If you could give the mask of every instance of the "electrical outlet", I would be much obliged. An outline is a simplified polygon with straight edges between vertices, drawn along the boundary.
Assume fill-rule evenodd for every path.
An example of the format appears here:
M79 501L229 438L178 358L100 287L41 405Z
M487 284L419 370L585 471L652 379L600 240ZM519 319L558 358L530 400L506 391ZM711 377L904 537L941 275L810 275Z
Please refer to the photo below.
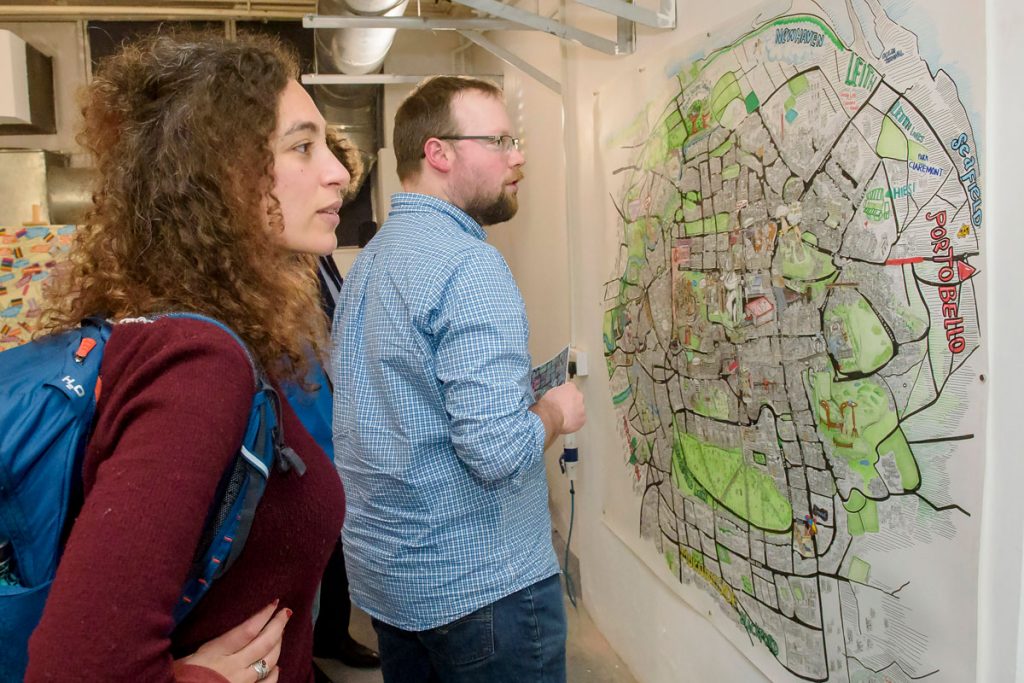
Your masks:
M569 373L573 376L584 377L588 375L588 364L587 353L575 347L570 347L569 358Z

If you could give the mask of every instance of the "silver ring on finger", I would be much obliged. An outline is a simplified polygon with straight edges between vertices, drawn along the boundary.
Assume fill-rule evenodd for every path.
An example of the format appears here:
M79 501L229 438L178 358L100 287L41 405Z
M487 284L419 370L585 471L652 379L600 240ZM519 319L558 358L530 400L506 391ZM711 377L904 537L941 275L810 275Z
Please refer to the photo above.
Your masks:
M260 660L250 665L255 671L257 675L256 681L262 681L269 676L271 670L265 659Z

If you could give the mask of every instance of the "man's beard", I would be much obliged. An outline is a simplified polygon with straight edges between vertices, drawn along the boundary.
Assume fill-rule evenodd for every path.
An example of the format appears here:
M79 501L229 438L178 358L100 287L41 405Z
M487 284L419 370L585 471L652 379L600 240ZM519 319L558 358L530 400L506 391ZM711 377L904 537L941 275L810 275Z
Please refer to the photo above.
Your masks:
M516 194L503 190L498 197L493 199L477 196L468 201L466 206L462 207L465 212L482 226L495 225L509 220L516 214L518 207L518 200Z

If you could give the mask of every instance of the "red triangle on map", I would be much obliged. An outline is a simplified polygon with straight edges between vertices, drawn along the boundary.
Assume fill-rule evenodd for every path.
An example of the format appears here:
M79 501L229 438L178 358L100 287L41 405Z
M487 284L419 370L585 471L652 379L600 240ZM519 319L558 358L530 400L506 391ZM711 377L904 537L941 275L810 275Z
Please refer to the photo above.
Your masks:
M976 273L976 269L965 261L959 261L957 262L959 278L961 282L965 281L971 277Z

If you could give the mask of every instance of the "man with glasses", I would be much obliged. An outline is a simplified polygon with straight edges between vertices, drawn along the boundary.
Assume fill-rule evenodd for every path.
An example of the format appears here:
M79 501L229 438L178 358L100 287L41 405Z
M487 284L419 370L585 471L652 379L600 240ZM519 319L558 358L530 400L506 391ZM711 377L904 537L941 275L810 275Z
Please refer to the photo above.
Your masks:
M385 682L472 681L534 683L565 681L565 621L557 561L552 547L543 451L557 436L577 431L586 420L582 397L572 383L553 389L535 402L530 389L527 318L521 297L503 257L486 242L483 227L506 221L515 214L524 160L498 88L482 80L439 76L420 85L401 105L395 119L394 144L403 191L393 197L390 216L354 263L341 294L334 322L335 458L346 488L345 552L353 601L374 618Z

